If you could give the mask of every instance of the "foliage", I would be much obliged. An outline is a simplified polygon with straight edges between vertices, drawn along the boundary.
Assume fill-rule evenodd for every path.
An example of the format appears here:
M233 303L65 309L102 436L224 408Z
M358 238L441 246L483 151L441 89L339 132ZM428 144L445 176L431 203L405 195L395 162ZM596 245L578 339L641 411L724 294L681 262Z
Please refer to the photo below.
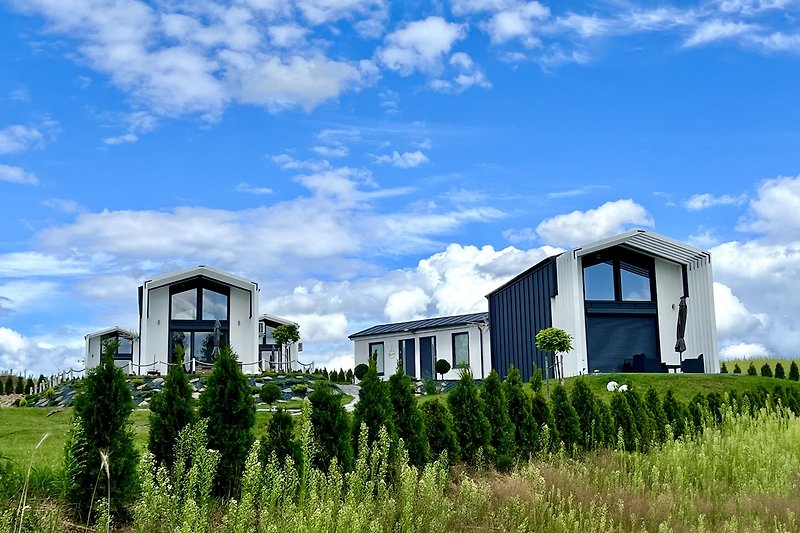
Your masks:
M611 411L613 415L614 423L618 433L618 440L617 445L618 449L623 449L630 452L635 451L639 448L639 443L641 439L634 416L626 397L624 393L618 393L613 396L611 402Z
M603 419L602 421L597 405L599 401L588 386L585 380L579 378L575 383L571 393L571 403L577 415L579 421L580 437L578 444L583 450L591 450L603 445L605 440Z
M170 469L174 461L175 448L178 437L182 429L195 421L195 414L192 405L192 394L194 389L190 384L182 365L173 365L169 369L161 391L151 398L150 403L148 449L156 463L163 464ZM183 347L179 346L175 348L177 361L183 361Z
M22 398L18 400L17 406L20 407L27 407L27 400L24 398Z
M540 429L531 412L531 403L523 388L520 370L512 366L503 383L503 387L507 402L510 421L514 425L515 441L518 451L527 457L535 453Z
M313 431L313 436L316 447L311 458L312 465L319 469L327 469L334 459L340 467L347 471L352 467L353 455L349 417L341 403L339 396L332 391L329 386L318 386L309 397L312 408L310 418Z
M290 413L279 407L267 423L265 437L260 444L260 459L263 464L267 464L273 454L278 462L283 466L289 458L297 465L300 460L300 446L294 436L294 418Z
M531 388L534 394L537 394L541 390L543 383L543 377L541 369L534 365L534 369L530 379Z
M355 383L354 382L354 373L352 369L348 369L346 372L345 377L345 382L349 384Z
M741 374L742 372L741 368L738 363L735 363L735 365L733 371L734 374Z
M293 393L298 394L305 394L308 390L308 385L304 383L297 383L299 384L292 385L291 389Z
M360 382L359 400L353 412L353 440L358 442L358 436L362 423L366 425L368 431L366 440L369 447L377 439L381 427L385 427L390 439L394 443L397 437L395 429L392 405L387 384L378 376L376 361L370 360L368 372ZM366 453L366 450L357 449L356 454ZM395 444L392 444L392 453L395 449Z
M92 507L96 500L93 496L99 479L105 478L110 494L110 512L115 516L125 516L126 506L132 502L136 494L138 483L136 466L139 458L133 443L133 431L128 420L134 405L124 372L117 368L111 355L103 355L97 367L87 375L83 387L74 400L74 421L65 449L65 481L67 501L72 505L75 515L83 522L98 511ZM107 340L105 354L117 353L117 340Z
M439 387L436 381L432 379L425 379L423 382L423 387L422 389L425 395L437 395L440 391Z
M9 375L8 375L5 381L4 386L4 393L5 395L9 395L13 393L14 389L14 387L13 376Z
M572 451L576 449L581 443L581 434L580 421L576 412L569 400L567 392L563 385L558 384L553 391L551 403L552 414L556 431L559 439L564 445L567 450Z
M788 377L789 380L794 381L800 381L800 371L798 370L798 366L795 361L792 361L789 372Z
M491 434L491 428L485 413L484 404L478 393L477 387L469 369L463 369L459 380L448 396L448 405L453 417L453 427L458 440L462 460L471 465L478 465L480 459L486 452L490 442Z
M282 391L280 386L273 382L268 382L263 385L259 390L259 397L263 402L268 404L272 404L282 397Z
M393 416L393 423L399 438L403 439L408 453L409 464L420 467L427 463L429 454L429 446L424 417L413 394L411 378L399 369L389 378L389 393Z
M769 364L768 363L764 363L760 369L760 373L762 377L773 377L773 373Z
M220 350L214 363L213 369L206 382L206 388L200 396L199 416L208 419L208 441L211 448L220 451L220 457L214 490L217 495L235 494L238 490L239 482L250 447L253 441L252 428L255 422L255 406L248 380L242 373L237 362L236 355L229 346L224 346Z
M725 362L724 361L721 365L720 373L727 374L728 372L728 370Z
M421 405L421 410L423 414L428 440L430 455L433 458L437 458L444 452L451 463L457 462L460 458L460 449L456 435L453 429L454 424L452 415L445 405L438 400L434 400Z
M509 416L509 407L505 392L496 370L492 369L488 377L483 381L480 392L480 396L483 401L485 414L490 426L490 446L486 451L497 467L501 470L507 470L511 465L516 452L515 428Z
M747 375L754 376L755 376L757 375L757 371L754 364L751 362L749 366L747 371Z
M451 365L450 362L444 359L438 359L435 364L435 369L436 373L440 375L443 379L444 374L448 373L451 369Z
M547 444L542 442L541 431L544 427L548 427L548 432L553 438L551 439L554 444L557 439L557 435L549 402L547 400L541 390L534 395L531 401L531 414L540 433L537 444L538 451L545 451Z
M655 422L652 414L641 397L636 390L631 389L621 393L626 399L631 409L640 439L638 448L642 451L646 451L655 439Z
M26 381L25 385L24 392L27 395L33 394L35 385L34 384L33 380L30 376Z
M15 384L14 393L17 394L24 394L24 378L20 377L18 377Z
M361 381L367 373L370 367L366 364L362 363L355 366L354 372L354 376L357 380Z
M785 379L785 371L783 366L781 362L777 362L775 367L774 376L776 378L781 379Z
M654 424L654 436L657 443L665 443L669 437L668 426L670 422L664 410L663 404L654 388L650 387L645 395L645 399L646 405L652 417Z
M276 342L276 343L285 348L287 348L292 344L300 340L299 326L295 324L281 324L272 330L272 335Z
M573 348L572 344L573 340L572 336L562 329L558 328L551 327L540 330L536 335L535 340L536 347L540 350L554 353L563 353L571 351Z
M702 393L698 393L687 405L688 419L691 424L690 428L696 432L701 432L703 428L703 423L707 413L707 407L706 398Z

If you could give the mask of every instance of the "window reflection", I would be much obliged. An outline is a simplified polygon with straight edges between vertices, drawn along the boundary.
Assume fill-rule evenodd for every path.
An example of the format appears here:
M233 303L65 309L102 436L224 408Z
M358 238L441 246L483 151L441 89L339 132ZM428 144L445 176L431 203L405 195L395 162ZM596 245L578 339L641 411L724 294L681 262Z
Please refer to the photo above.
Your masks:
M190 289L185 291L173 294L171 300L171 318L178 320L197 320L197 289Z
M469 365L469 333L457 333L453 335L454 364L457 368L460 365Z
M385 365L384 354L384 345L381 341L381 343L373 343L369 344L369 350L371 358L376 358L376 369L378 374L383 374Z
M591 300L611 301L615 300L614 279L614 270L612 261L606 261L595 265L584 268L584 280L585 300Z
M650 280L648 270L620 260L620 268L622 292L622 300L627 301L651 301Z
M205 288L203 289L202 316L202 320L228 320L228 297L225 295Z

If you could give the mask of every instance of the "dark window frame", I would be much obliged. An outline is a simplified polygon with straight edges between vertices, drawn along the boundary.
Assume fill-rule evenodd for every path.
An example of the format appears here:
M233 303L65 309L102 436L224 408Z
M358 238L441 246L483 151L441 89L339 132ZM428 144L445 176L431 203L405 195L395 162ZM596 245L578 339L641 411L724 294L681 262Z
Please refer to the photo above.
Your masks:
M385 355L386 357L385 348L385 344L383 340L379 342L372 342L368 343L368 362L373 356L373 346L380 345L382 349L383 359L383 367L384 367L383 371L379 371L376 373L380 376L385 375ZM377 369L377 358L376 360L376 371Z
M192 352L194 348L194 333L206 333L213 332L216 319L202 319L203 313L203 289L207 289L225 296L227 300L226 320L220 320L220 330L228 344L230 346L231 287L206 277L199 276L176 283L169 286L169 325L167 333L167 343L169 352L166 359L171 363L175 363L172 339L173 333L191 333ZM172 319L172 305L173 295L192 289L195 289L196 299L197 319ZM194 358L194 353L189 353L189 359Z
M451 334L451 340L452 352L451 356L452 360L452 368L457 368L458 364L457 360L456 345L456 338L460 336L466 336L467 340L466 345L467 354L466 352L466 364L469 365L470 363L470 353L469 340L470 340L468 331L464 332L455 332Z
M120 353L118 345L117 353L114 354L114 360L119 360L132 361L133 357L133 346L134 338L130 335L125 334L118 331L117 332L104 334L100 337L100 352L101 356L105 355L104 351L105 347L105 341L112 339L119 341L123 339L130 341L131 353L125 352Z
M581 273L583 285L583 297L587 307L606 307L610 305L641 305L649 308L657 303L655 260L651 257L618 247L613 247L602 251L588 255L583 258ZM610 262L613 268L614 300L597 300L587 299L586 293L585 270L598 264ZM624 262L647 271L650 285L650 300L627 300L623 298L621 262Z

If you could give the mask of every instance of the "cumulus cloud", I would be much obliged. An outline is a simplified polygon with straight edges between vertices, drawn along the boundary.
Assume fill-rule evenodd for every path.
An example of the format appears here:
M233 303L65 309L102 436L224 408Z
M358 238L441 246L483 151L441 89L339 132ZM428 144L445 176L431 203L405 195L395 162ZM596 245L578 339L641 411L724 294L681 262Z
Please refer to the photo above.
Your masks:
M429 81L429 86L434 90L445 93L461 93L474 86L488 89L492 86L482 69L475 63L469 55L463 52L453 53L448 62L450 67L448 75L450 79L440 78L433 79Z
M401 290L390 295L387 299L384 313L390 322L396 322L420 319L425 317L428 306L431 302L431 298L421 287L415 287L411 289Z
M767 180L761 183L757 191L757 197L749 202L750 215L740 222L737 229L759 233L782 240L800 238L800 177L780 177Z
M417 71L434 72L440 69L442 60L450 51L455 43L466 36L466 27L460 24L447 22L443 17L432 16L425 19L411 22L401 28L386 36L383 47L377 52L378 59L388 68L405 76Z
M376 162L384 164L389 164L401 168L413 168L429 161L429 159L421 151L405 152L401 154L397 151L395 151L390 155L385 154L377 157Z
M0 164L0 181L3 181L17 184L30 185L39 185L39 178L34 174L25 170L22 167Z
M265 187L259 187L251 185L245 182L241 182L236 185L235 190L238 192L257 195L265 195L272 194L273 190L269 188Z
M716 19L701 23L683 43L683 47L691 47L708 44L716 41L732 39L753 33L758 27L752 24L741 22L736 22Z
M41 146L43 143L44 137L37 127L21 125L17 124L0 129L0 154L9 154L22 152L32 147Z
M537 235L545 242L558 245L576 245L593 241L632 229L636 227L652 227L654 222L651 216L644 207L630 199L625 199L605 203L598 208L581 211L577 210L567 214L559 215L542 221L536 228Z
M721 348L719 354L721 359L725 360L738 359L761 358L771 357L769 350L764 345L757 343L736 343L724 346Z
M726 194L718 196L708 193L704 193L702 194L696 194L692 196L684 202L684 205L688 210L695 211L701 210L716 206L725 205L740 205L746 201L746 195L734 196Z
M752 338L759 333L759 330L767 326L767 315L760 313L751 313L727 285L715 282L713 287L718 335L729 340L733 338L744 339Z
M9 369L17 373L25 372L51 374L57 369L67 370L73 368L77 370L83 368L83 338L77 338L64 344L54 344L33 338L26 337L17 331L6 327L0 327L0 368Z

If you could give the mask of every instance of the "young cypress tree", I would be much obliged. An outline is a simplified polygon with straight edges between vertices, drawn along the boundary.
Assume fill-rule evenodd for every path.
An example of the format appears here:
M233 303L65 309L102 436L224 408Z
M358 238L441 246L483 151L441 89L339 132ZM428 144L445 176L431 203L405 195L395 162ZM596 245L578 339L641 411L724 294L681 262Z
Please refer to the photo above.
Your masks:
M312 466L325 472L329 468L331 460L335 457L344 471L348 471L352 468L353 458L353 450L349 417L341 403L340 395L334 393L329 386L319 383L309 398L312 407L311 414L311 419L316 447L316 451L312 459Z
M709 415L716 425L722 422L722 406L724 402L720 394L716 392L711 392L706 395L706 404Z
M358 443L361 424L365 422L368 432L368 437L367 441L369 446L378 439L380 428L385 427L393 446L389 457L394 457L397 435L394 424L392 405L387 385L377 374L376 362L371 358L369 365L369 369L360 384L359 400L353 412L352 443ZM355 450L358 456L367 450Z
M581 431L579 418L574 408L570 402L565 388L562 384L557 384L553 391L551 403L552 414L559 439L563 442L566 449L571 452L575 450L581 443Z
M735 363L735 365L733 371L734 374L741 374L742 372L741 368L738 363Z
M583 378L578 378L575 383L571 395L571 403L577 413L581 435L580 442L580 446L585 450L589 450L594 449L603 445L604 437L604 432L602 422L599 416L597 406L598 400Z
M701 393L697 393L688 404L688 417L691 422L693 428L696 433L701 433L703 429L704 419L706 418L708 410L705 396Z
M481 385L480 395L484 404L486 416L490 426L490 442L489 455L500 470L507 470L511 466L515 452L515 429L509 417L508 402L497 372L493 369Z
M508 405L509 419L514 426L515 434L515 441L519 452L526 456L535 453L539 435L539 427L531 412L531 402L524 390L519 369L512 366L507 376L503 382L503 386Z
M403 439L409 458L409 463L415 466L423 466L428 461L429 453L429 446L424 417L413 394L411 378L399 369L389 379L389 390L394 422L398 437Z
M491 428L485 413L483 402L479 395L478 390L471 373L467 367L461 371L461 377L448 396L448 405L453 418L453 427L457 437L462 459L469 464L475 465L478 457L478 449L487 454L491 436Z
M4 394L9 395L13 393L14 388L13 377L10 375L8 375L5 381L4 388Z
M34 386L33 379L30 377L26 380L24 392L27 395L33 394Z
M126 507L135 499L138 485L137 470L138 456L133 443L134 434L129 418L134 406L127 380L121 369L117 368L111 355L103 355L98 366L89 372L73 403L74 412L73 427L65 446L65 476L66 498L82 522L96 513L88 507L92 504L92 496L99 479L106 479L105 463L111 483L111 501L110 510L113 516L125 517ZM105 354L117 353L117 341L111 340L105 342ZM101 459L101 452L106 459Z
M15 384L14 393L17 394L23 394L24 392L24 378L20 377L18 377Z
M208 418L208 448L220 451L220 456L215 483L215 493L219 496L237 494L246 459L253 441L252 429L255 421L255 404L247 378L242 374L236 359L236 354L226 345L219 351L211 373L207 379L206 386L200 397L199 415L204 418Z
M169 369L161 391L151 398L150 405L148 449L158 463L163 464L169 469L173 465L175 453L175 446L180 431L187 425L194 422L195 414L192 405L192 395L194 388L189 384L188 377L182 365L174 365ZM179 346L176 352L176 360L183 361L183 348Z
M431 459L437 459L443 451L447 451L448 463L453 464L460 460L460 448L453 427L453 419L451 414L445 405L438 400L433 400L422 404L421 408L424 418L428 440Z
M721 365L720 373L724 374L728 374L728 370L725 362L724 361Z
M754 363L751 362L749 366L747 371L747 375L754 376L755 376L758 374L756 369Z
M597 400L596 406L602 430L602 439L601 446L612 447L614 446L617 435L613 414L610 408L606 403L599 399Z
M352 369L348 369L346 373L345 378L346 383L350 384L354 383L354 374Z
M775 368L774 377L778 379L785 379L785 371L783 366L781 362L777 362Z
M761 368L760 372L762 377L773 377L773 373L769 364L768 363L764 363Z
M296 465L300 462L300 449L299 444L294 436L294 419L292 415L284 409L279 407L267 423L265 436L260 445L260 458L262 465L266 465L273 453L281 465L284 465L287 457L291 457Z
M666 417L671 427L673 436L676 439L680 438L685 432L686 428L686 412L684 406L677 401L672 390L671 389L666 392L663 404L663 409Z
M795 361L792 361L789 372L788 377L789 380L794 381L800 381L800 371L798 368L798 366Z
M530 379L530 383L533 394L535 395L540 391L543 384L543 377L541 369L534 365L533 372Z
M610 407L614 420L614 424L622 438L624 442L624 449L629 452L636 450L640 440L640 436L634 419L634 415L626 398L624 393L613 394Z
M668 437L667 428L669 421L666 415L661 401L656 391L651 386L648 390L645 396L645 401L654 422L654 433L656 441L660 443L665 443Z
M640 395L634 390L629 390L622 393L628 402L634 417L635 424L640 437L640 451L646 451L655 439L655 423L652 415L649 411Z
M537 451L548 451L543 448L542 437L542 429L545 425L548 429L551 447L559 442L557 430L554 423L549 403L540 389L534 396L531 401L531 414L539 431L536 446Z

